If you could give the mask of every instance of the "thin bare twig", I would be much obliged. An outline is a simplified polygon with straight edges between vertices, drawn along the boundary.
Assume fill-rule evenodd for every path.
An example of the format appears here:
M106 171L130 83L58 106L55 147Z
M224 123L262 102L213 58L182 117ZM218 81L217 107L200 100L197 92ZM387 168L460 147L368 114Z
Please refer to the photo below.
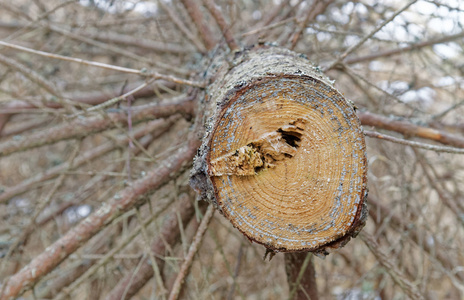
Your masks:
M407 136L416 136L421 138L433 140L445 144L460 148L464 148L464 138L457 135L450 134L442 131L426 127L416 125L406 120L397 120L368 112L358 112L358 116L363 126L373 126L384 129L401 133Z
M407 232L408 239L423 249L429 256L432 261L436 261L439 266L444 270L448 270L445 272L449 277L457 288L464 292L464 285L461 283L464 282L464 272L460 272L453 274L448 271L453 269L458 263L452 259L448 252L438 240L433 243L434 244L424 242L430 235L426 232L416 227L411 227L410 223L392 212L386 205L382 204L382 199L378 199L372 195L369 195L368 202L375 209L370 209L369 213L374 220L386 220L390 226L394 228L399 232L403 233Z
M184 281L190 267L192 263L194 257L202 241L204 235L213 216L215 209L210 204L201 222L197 232L183 263L179 271L170 293L168 300L176 300L179 295Z
M0 53L0 63L5 65L13 70L22 74L32 82L36 84L41 87L49 93L57 97L61 97L60 94L53 85L53 84L49 82L39 74L33 70L18 62L10 58L4 56Z
M445 206L447 206L451 212L455 215L457 221L461 223L464 227L464 206L458 201L452 197L451 197L442 189L440 187L436 182L436 181L430 172L429 169L433 168L427 164L424 160L423 156L415 148L413 150L417 157L418 161L422 168L424 172L424 174L432 188L436 191L439 196L439 198Z
M0 144L0 157L9 155L13 153L22 151L58 142L58 141L83 137L87 135L105 130L109 128L113 128L118 125L122 127L127 126L127 116L125 112L121 111L120 112L108 113L103 115L99 115L88 117L77 118L71 121L39 132L21 136L20 139L12 139L4 143ZM163 118L183 112L188 115L192 113L192 108L191 97L187 95L187 99L182 99L171 104L158 105L147 107L145 106L141 109L133 108L132 121L135 123L150 119Z
M325 69L325 71L331 70L333 68L345 59L347 56L355 51L361 46L369 39L394 19L400 14L410 7L410 6L418 1L419 0L412 0L403 7L395 12L395 13L380 24L373 30L358 42L350 47Z
M167 53L178 54L185 54L190 53L194 50L190 47L183 45L161 42L151 40L146 37L141 38L113 32L98 32L78 31L78 33L86 37L109 43L114 43L122 45L131 46L135 47L138 49L146 49L152 51Z
M207 51L206 50L203 44L195 36L184 24L180 18L178 17L177 12L173 10L170 6L163 1L162 0L158 0L157 2L161 7L162 9L166 11L169 17L173 23L183 34L188 40L192 42L192 44L196 47L198 51L203 53Z
M35 26L50 15L58 10L58 9L63 8L70 4L76 4L77 0L67 0L69 1L64 1L48 11L45 12L33 21L29 18L25 18L30 21L25 24L16 24L16 28L20 27L20 30L18 30L12 34L2 40L11 40L19 36Z
M460 148L456 148L443 146L440 146L428 144L402 139L372 131L368 131L364 130L365 135L371 137L392 142L413 147L418 148L429 150L437 152L441 152L457 154L464 154L464 149Z
M109 90L101 89L103 90L88 92L80 92L76 95L72 93L63 93L63 98L70 100L66 103L78 107L85 107L89 105L97 105L114 98L118 98L120 93L113 90ZM42 107L58 109L63 107L62 104L55 101L51 101L43 100L37 97L32 97L27 100L15 100L11 101L6 105L0 108L0 113L11 113L10 109L28 109ZM170 82L162 81L158 81L150 85L146 85L143 89L138 89L138 87L146 83L143 81L139 81L128 85L123 91L122 93L128 93L132 90L136 90L131 94L136 98L144 98L156 95L155 91L158 90L171 89L175 88L175 84Z
M280 3L280 4L275 6L273 10L267 15L265 20L256 27L262 27L267 26L272 23L275 19L285 8L290 6L290 4L291 0L285 0Z
M116 95L114 91L95 91L93 92L81 93L77 96L70 94L63 93L63 100L58 102L54 101L43 100L41 97L34 97L29 100L15 100L11 101L6 105L0 108L0 137L3 136L11 135L11 133L3 134L3 128L13 114L16 114L18 109L22 111L40 107L43 114L45 108L51 108L58 109L62 107L65 102L69 106L81 108L91 105L97 105L112 98L116 98L120 95ZM147 86L139 90L139 89L132 94L134 98L140 98L149 97L155 95L157 90L171 89L175 87L175 83L163 81L158 81L151 85ZM143 84L143 82L137 82L133 84L130 84L123 92L128 93L131 89L135 89L139 86Z
M182 194L179 198L179 202L166 219L159 231L159 236L155 239L153 241L150 248L153 255L159 257L155 259L159 269L161 269L165 263L163 259L159 258L164 256L168 245L172 246L177 242L180 235L180 220L184 226L185 226L194 215L194 207L192 199L186 194ZM139 291L148 281L154 274L154 270L148 257L141 262L140 268L136 272L129 274L119 281L119 282L116 286L106 298L108 300L112 300L129 299Z
M71 116L71 117L75 117L79 115L85 114L90 112L95 111L106 108L126 99L128 96L133 97L133 95L151 84L156 79L152 79L148 81L135 88L120 96L108 100L103 103L93 106Z
M455 40L459 39L464 37L464 31L459 33L434 39L427 41L411 44L407 46L402 47L398 49L394 49L385 51L382 51L365 56L359 57L349 58L344 61L345 64L353 64L362 62L371 61L380 58L387 58L391 56L401 54L407 52L412 51L431 46L438 44L446 43Z
M246 37L252 35L265 31L279 27L291 22L298 22L297 18L295 17L291 17L289 18L272 24L262 27L256 28L244 33L242 33L242 37Z
M298 26L297 30L293 35L291 38L291 44L290 49L294 49L299 41L301 36L303 32L307 26L308 23L314 21L318 15L322 14L327 8L330 4L334 2L334 0L316 0L309 9L305 18L302 22L298 24Z
M44 27L48 28L47 29L51 30L71 39L79 41L99 48L107 52L116 54L122 57L126 57L149 65L153 65L154 63L153 61L142 56L137 55L132 52L113 45L109 43L100 42L95 40L93 36L87 37L53 25L49 25Z
M215 47L216 43L214 39L214 36L210 30L209 26L204 22L205 20L204 16L200 10L200 6L193 0L181 0L181 1L197 28L200 34L200 36L204 42L207 50L211 50Z
M142 273L149 273L143 277L150 278L154 275L157 286L157 292L159 290L160 298L164 300L167 293L168 292L165 286L163 277L161 273L165 262L162 259L156 260L155 255L163 257L164 251L158 251L160 246L165 249L167 245L171 246L177 241L176 229L180 231L178 223L177 228L170 230L170 236L164 236L159 239L154 247L150 247L150 238L146 226L141 225L141 234L144 242L146 257L141 263L140 268L129 275L130 279L129 284L125 285L124 289L122 289L124 292L122 297L115 297L118 299L126 299L127 296L131 297L131 295L135 294L147 281L140 282L140 280L134 281L135 278L145 265L146 271ZM191 209L190 217L193 217L193 204L187 205L184 207L178 207L175 209L180 211L187 210L189 206ZM143 224L143 220L139 208L137 208L136 211L138 221ZM134 284L138 288L134 289L135 293L133 292L128 295L130 289ZM166 238L168 238L171 243L167 242ZM191 203L190 197L186 197L190 200L189 203ZM163 245L158 246L158 242ZM123 285L121 281L121 287Z
M232 277L233 281L232 285L228 293L227 300L232 300L234 295L237 284L237 278L239 274L241 265L244 248L244 245L242 244L241 243L237 257L237 261L236 263L234 272Z
M450 107L439 113L433 115L430 117L434 120L440 119L444 117L447 114L452 111L457 109L459 107L464 105L464 100L462 100L457 103L454 104Z
M79 63L85 65L121 72L138 75L143 77L150 78L160 79L172 82L179 84L192 86L201 88L205 87L205 83L188 80L175 77L170 75L166 75L144 69L140 70L116 66L108 64L76 58L64 56L42 51L36 50L2 41L0 41L0 45L10 48L26 52L42 56L72 62Z
M368 79L362 76L343 63L339 63L339 70L341 70L350 77L357 86L362 89L364 93L368 96L370 100L378 106L378 102L375 97L370 94L358 81L359 80L363 82L372 88L382 93L395 101L404 105L413 110L420 110L420 108L415 108L409 103L403 101L396 96L383 89L379 87Z
M62 173L54 183L54 184L50 191L42 198L38 199L34 214L30 218L30 222L21 232L15 239L13 243L9 248L7 253L1 263L0 268L0 273L3 273L6 263L10 257L20 244L24 242L34 231L37 227L37 219L39 215L51 201L53 196L57 191L59 187L63 184L66 174ZM67 162L68 168L71 168L80 148L80 145L76 145Z
M136 46L138 50L143 48L160 52L165 52L179 54L184 54L192 51L188 47L177 45L156 42L130 36L109 32L104 33L100 32L93 33L88 31L78 30L75 32L59 27L53 25L45 24L44 26L47 30L51 30L71 39L76 40L93 46L107 52L116 54L121 57L126 57L149 65L150 66L154 66L180 74L185 74L186 71L168 64L142 56L136 54L132 51L129 51L111 44L113 43L131 46ZM159 46L161 45L166 45L163 47Z
M89 150L76 157L73 163L73 169L67 162L56 166L34 176L22 181L17 185L4 188L3 193L0 193L0 203L4 203L13 197L29 191L41 183L54 178L66 170L72 170L86 163L92 162L94 160L121 146L126 146L129 140L129 137L125 136L123 137L119 137L115 140ZM157 138L163 133L171 127L173 123L181 117L177 115L164 120L156 120L149 122L142 127L137 129L131 138L138 139L147 134L151 134L153 138Z
M69 295L75 290L82 284L97 272L100 268L108 263L114 258L116 254L124 248L140 234L142 226L147 226L157 218L163 212L169 207L170 201L162 205L157 205L156 210L136 228L126 237L113 247L106 253L101 257L99 261L92 265L88 264L86 269L73 280L68 283L72 283L69 287L61 289L59 294L53 298L57 300L69 298Z
M226 42L228 46L231 51L234 51L239 49L239 47L231 31L231 27L226 21L222 13L216 5L213 0L203 0L203 1L207 8L210 12L221 30Z
M87 241L118 216L134 207L137 203L139 197L159 187L178 175L181 170L192 160L200 144L199 140L193 135L192 139L185 145L179 148L176 152L144 177L136 181L131 185L118 193L111 199L69 232L50 246L41 254L33 258L31 262L7 280L4 284L4 291L0 297L1 300L15 298L34 285L37 281L56 267L67 257L78 249L81 245Z
M38 299L58 299L57 294L65 289L65 287L79 279L92 265L92 261L88 259L83 259L85 260L73 262L68 266L60 270L60 274L49 281L49 282L44 289L37 289L34 291L35 295ZM104 238L94 239L96 240L92 244L87 246L83 249L83 253L82 257L86 256L87 252L89 254L97 255L101 253L106 253L108 250L108 240ZM111 237L111 228L107 228L100 233L99 235L103 237Z
M34 117L33 119L21 122L20 124L16 123L8 128L9 129L1 130L1 125L0 128L0 138L8 137L10 136L19 135L30 130L39 128L42 126L51 122L51 118L46 118Z
M73 93L63 93L63 101L57 102L52 99L44 99L40 96L23 98L26 100L12 100L0 108L0 116L17 113L18 111L25 112L29 109L39 108L42 110L45 108L50 108L57 109L62 108L64 104L77 108L83 108L92 105L98 105L112 98L116 98L121 95L113 90L107 90L103 89L98 91ZM158 81L151 85L148 85L141 89L136 88L145 83L141 81L139 81L129 85L125 90L124 88L123 93L127 93L132 90L136 89L133 94L134 98L143 98L156 95L159 90L161 92L175 88L175 84L170 82L162 81Z
M395 283L399 285L408 296L412 299L422 300L426 298L421 294L416 285L415 285L407 279L382 249L372 236L364 231L359 235L365 244L376 258L378 262L382 265L391 277Z

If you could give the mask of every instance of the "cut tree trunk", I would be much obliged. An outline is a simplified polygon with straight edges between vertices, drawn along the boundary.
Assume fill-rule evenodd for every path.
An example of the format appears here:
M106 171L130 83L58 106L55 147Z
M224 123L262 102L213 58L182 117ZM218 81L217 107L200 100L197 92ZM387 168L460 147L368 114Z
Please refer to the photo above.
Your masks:
M271 252L291 252L308 251L325 255L332 249L341 247L364 226L366 216L367 172L364 135L353 106L310 61L298 54L287 50L265 45L233 53L233 58L226 57L211 64L210 70L212 81L206 92L204 111L207 117L205 137L195 161L190 185L209 201L239 230L252 241L262 244Z

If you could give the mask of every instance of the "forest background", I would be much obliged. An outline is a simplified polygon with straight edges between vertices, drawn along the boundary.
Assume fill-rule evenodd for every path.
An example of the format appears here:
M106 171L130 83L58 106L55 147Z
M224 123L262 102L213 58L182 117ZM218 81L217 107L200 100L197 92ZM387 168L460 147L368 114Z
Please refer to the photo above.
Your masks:
M284 256L278 253L271 261L263 261L264 247L249 242L222 217L205 208L188 186L190 164L196 149L190 142L197 114L195 93L206 87L200 78L217 54L259 43L270 43L302 53L335 82L335 87L356 105L367 136L368 175L370 216L362 235L325 259L311 258L319 299L462 299L464 292L464 133L464 4L460 1L388 1L294 0L254 1L248 0L116 1L0 0L0 206L0 298L45 299L172 299L284 299L293 295L295 283L287 283Z

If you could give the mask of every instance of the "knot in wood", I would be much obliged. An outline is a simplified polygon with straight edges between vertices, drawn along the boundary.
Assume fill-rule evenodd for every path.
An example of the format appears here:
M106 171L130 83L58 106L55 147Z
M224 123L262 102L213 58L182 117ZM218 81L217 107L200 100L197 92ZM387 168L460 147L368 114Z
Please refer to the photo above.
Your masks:
M193 170L191 184L213 203L231 223L250 239L276 251L311 251L325 254L330 248L337 248L343 245L363 227L366 214L364 199L366 195L367 172L364 137L360 123L351 104L343 97L321 73L316 72L308 60L292 52L276 48L265 49L259 48L244 53L239 63L220 78L210 87L211 123L206 127L211 128L204 140Z

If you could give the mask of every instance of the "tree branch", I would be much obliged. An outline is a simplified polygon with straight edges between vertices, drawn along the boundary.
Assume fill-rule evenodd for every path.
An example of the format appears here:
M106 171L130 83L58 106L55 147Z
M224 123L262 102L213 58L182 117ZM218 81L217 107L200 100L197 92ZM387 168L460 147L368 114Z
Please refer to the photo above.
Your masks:
M182 3L198 29L199 32L202 39L203 40L208 51L213 49L215 47L216 43L210 30L208 25L203 21L205 20L204 16L200 10L200 6L193 0L181 0Z
M453 270L458 263L452 260L448 252L439 241L434 239L434 244L424 242L431 236L416 226L411 227L409 222L403 219L391 211L386 205L382 204L382 200L375 197L376 196L368 195L368 203L374 207L368 211L370 215L374 220L383 220L388 223L388 225L394 228L401 233L406 233L409 239L419 247L420 247L426 252L427 252L431 260L436 260L441 266L441 268L448 270ZM452 275L450 271L446 274L451 277L456 286L464 287L461 283L457 284L459 281L464 282L464 272L462 271Z
M383 251L381 247L375 240L371 235L365 232L361 232L360 236L363 241L368 248L376 258L379 263L383 266L395 283L401 287L408 297L412 299L422 300L426 298L421 294L416 285L409 281L389 258L387 254Z
M307 300L305 299L315 300L319 300L313 260L313 255L308 252L296 252L294 253L285 253L285 264L290 292L289 300Z
M26 135L22 135L20 139L11 139L8 141L0 144L0 157L9 155L13 153L23 151L42 146L55 143L62 140L72 139L82 137L114 127L118 124L121 126L127 126L127 116L124 111L111 113L101 114L89 117L79 117L74 120L39 132ZM132 121L135 123L145 120L168 117L179 113L183 113L188 115L192 114L193 104L191 102L192 96L188 96L173 103L139 107L133 107L132 114Z
M400 14L410 7L410 6L418 1L419 0L412 0L400 9L398 10L391 16L380 24L373 30L362 39L358 42L350 47L343 53L332 63L327 67L325 71L327 71L333 68L345 59L347 56L355 51L369 39L373 36L385 26L392 21Z
M165 120L155 120L146 124L142 127L137 129L134 133L132 137L125 136L118 139L89 150L75 158L72 169L77 168L86 163L88 163L123 145L127 144L130 138L138 139L146 134L152 134L153 138L157 138L159 136L172 126L173 123L179 119L179 115L175 115ZM63 163L47 170L21 182L15 186L5 188L1 194L0 192L0 203L4 203L13 197L19 195L28 191L42 182L52 179L60 175L61 173L69 168L69 163Z
M170 75L166 75L144 69L140 70L116 66L108 64L92 61L76 58L64 56L42 51L36 50L2 41L0 41L0 45L10 48L26 52L42 56L66 61L73 62L95 67L126 73L138 75L147 78L152 78L165 80L180 84L203 88L205 84L201 82L197 82L189 80L178 78Z
M306 28L308 23L309 23L315 20L317 16L321 14L326 11L327 7L332 3L335 1L333 0L316 0L308 11L306 17L303 22L296 24L298 25L298 29L293 35L291 38L291 44L290 49L294 49L299 41L301 36L303 32Z
M364 130L364 134L367 136L400 144L423 149L429 150L437 152L441 152L457 154L464 154L464 149L450 147L440 146L428 144L402 139L372 131L368 131Z
M204 46L193 33L188 30L184 24L179 18L176 11L172 10L170 6L163 1L162 0L158 0L157 3L161 6L163 10L165 10L175 26L182 32L187 39L191 41L193 45L197 48L198 51L203 53L207 51L206 50Z
M231 27L226 21L222 13L219 9L214 2L214 0L203 0L204 3L216 21L221 30L226 42L228 46L231 51L234 51L239 49L239 47L231 31Z
M136 238L140 233L143 226L147 226L151 223L164 212L169 205L173 200L169 199L166 203L158 203L155 208L151 215L144 220L138 227L133 230L123 239L118 241L117 245L108 250L104 255L99 261L92 265L87 264L87 267L83 274L77 275L73 280L67 281L69 282L61 287L67 286L70 282L71 284L69 287L58 289L61 292L53 298L57 300L68 299L70 294L75 290L82 284L84 283L100 269L111 261L116 255L120 251Z
M350 58L345 60L345 64L353 64L362 62L371 61L380 58L387 58L391 56L401 54L410 51L418 50L422 48L432 46L438 44L446 43L454 40L464 38L464 31L459 33L452 35L434 39L427 41L422 42L409 45L398 49L394 49L381 52L374 53L366 56Z
M416 136L421 138L433 140L445 144L460 148L464 148L464 138L456 135L451 134L438 130L426 127L416 125L406 120L396 120L380 115L368 112L358 112L358 116L363 126L373 126L384 129L401 133L407 136Z
M4 283L0 300L4 300L17 297L37 283L38 280L51 271L57 266L67 257L74 252L84 243L109 224L118 216L132 208L137 204L139 197L157 188L166 183L177 175L182 168L192 160L200 143L195 137L185 145L181 147L170 157L164 161L156 168L144 177L136 181L130 186L116 194L113 198L106 202L96 211L49 247L41 254L35 257L31 262L10 278Z
M159 231L159 235L153 242L151 245L151 250L156 259L159 269L162 269L164 264L164 260L158 257L163 257L168 245L172 246L177 242L180 235L180 228L181 224L185 226L194 215L194 207L192 199L186 194L182 194L179 198L179 202L166 219ZM129 273L117 283L115 287L106 298L106 300L114 300L129 299L135 295L154 275L154 271L149 258L145 258L141 263L141 267L134 272Z
M202 241L204 235L213 216L215 210L213 205L209 205L209 206L201 222L197 232L189 248L188 252L175 280L168 299L171 300L176 300L180 293L184 280L187 275L191 265L194 257Z
M20 73L34 83L41 87L50 94L61 98L60 94L53 85L53 84L49 82L39 74L33 70L18 62L10 58L4 56L0 53L0 63L10 68L16 72Z
M80 34L89 38L98 40L104 42L109 43L113 43L127 46L131 46L135 47L139 49L145 49L153 51L165 53L180 54L184 54L192 52L194 50L190 47L186 47L185 45L174 44L170 44L163 42L159 42L147 39L147 37L138 37L122 34L111 32L97 32L79 31L79 35Z

